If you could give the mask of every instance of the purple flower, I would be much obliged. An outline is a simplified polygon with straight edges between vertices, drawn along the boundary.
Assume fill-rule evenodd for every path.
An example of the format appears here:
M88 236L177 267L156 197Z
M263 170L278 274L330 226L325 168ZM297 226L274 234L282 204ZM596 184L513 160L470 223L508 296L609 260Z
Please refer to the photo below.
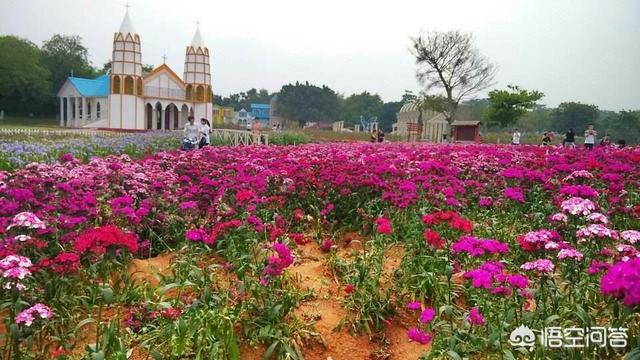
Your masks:
M509 187L511 188L506 188L502 191L504 196L513 200L520 203L525 203L525 197L524 193L522 189L518 187Z
M407 332L407 336L408 336L410 340L414 341L423 345L425 345L431 342L433 337L433 333L432 332L426 333L414 327L410 328Z
M416 301L414 302L407 303L406 307L410 310L419 310L422 308L422 304L419 302Z
M432 308L427 308L422 311L420 316L419 319L422 324L429 324L435 317L436 313L434 309Z
M477 325L482 326L486 324L486 321L483 315L482 315L477 307L472 307L467 318L470 323L474 325Z

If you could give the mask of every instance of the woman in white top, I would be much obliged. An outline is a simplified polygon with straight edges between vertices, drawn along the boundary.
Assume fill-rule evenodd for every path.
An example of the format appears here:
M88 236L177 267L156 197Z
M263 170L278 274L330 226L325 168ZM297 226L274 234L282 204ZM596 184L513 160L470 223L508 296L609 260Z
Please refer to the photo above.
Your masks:
M593 128L593 125L589 125L587 130L586 130L584 135L585 137L584 143L586 148L590 150L594 148L595 140L597 133Z
M184 138L199 140L200 138L199 126L195 124L194 118L193 116L189 116L188 118L188 122L185 126L183 131L184 133Z
M200 133L201 139L199 143L199 147L202 148L202 147L210 145L210 136L211 128L207 119L203 118L201 120Z

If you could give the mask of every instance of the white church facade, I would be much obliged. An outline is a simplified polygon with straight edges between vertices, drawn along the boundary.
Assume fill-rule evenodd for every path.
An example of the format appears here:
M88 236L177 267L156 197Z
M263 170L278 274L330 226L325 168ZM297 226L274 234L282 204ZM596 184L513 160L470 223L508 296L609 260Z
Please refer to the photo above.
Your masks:
M198 27L190 45L186 47L184 72L182 79L166 63L147 73L143 73L140 36L135 32L127 11L118 32L113 36L113 48L110 74L103 75L95 79L88 79L69 77L57 94L60 104L60 126L73 127L138 130L170 130L183 128L189 114L197 119L204 118L212 120L213 112L210 61L209 50L204 44Z

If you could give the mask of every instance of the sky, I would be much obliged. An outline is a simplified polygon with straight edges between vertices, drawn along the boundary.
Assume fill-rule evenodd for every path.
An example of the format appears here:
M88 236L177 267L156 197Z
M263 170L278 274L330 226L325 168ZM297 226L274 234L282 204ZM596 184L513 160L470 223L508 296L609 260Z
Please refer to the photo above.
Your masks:
M493 88L505 88L509 83L545 93L542 103L553 107L564 101L577 101L596 105L605 110L640 109L640 0L398 0L394 1L362 0L277 0L207 1L129 0L131 21L141 38L143 63L161 65L165 54L167 65L182 75L185 47L191 42L198 20L203 38L211 53L213 92L224 96L254 87L277 91L285 84L297 81L324 84L345 95L367 91L378 94L386 101L398 101L406 89L416 92L421 88L415 77L416 65L410 51L410 37L425 31L460 30L473 33L476 49L499 67ZM118 30L125 12L125 0L0 0L0 35L14 35L28 39L39 45L54 34L80 35L94 65L100 67L111 57L113 33ZM475 97L487 96L485 91Z

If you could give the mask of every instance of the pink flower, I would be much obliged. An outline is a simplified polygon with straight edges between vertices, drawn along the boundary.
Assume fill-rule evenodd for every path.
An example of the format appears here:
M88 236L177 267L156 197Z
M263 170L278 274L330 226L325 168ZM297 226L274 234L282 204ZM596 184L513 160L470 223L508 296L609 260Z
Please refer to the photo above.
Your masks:
M427 308L422 311L420 316L419 319L422 324L429 324L435 317L436 313L434 309L432 308Z
M561 209L566 212L575 216L587 216L596 209L596 205L590 200L577 197L573 197L567 200L566 200L561 203Z
M414 327L410 328L407 332L407 336L408 336L410 340L414 341L423 345L425 345L431 342L433 338L433 334L432 332L426 333Z
M421 303L416 301L417 302L411 302L406 305L409 310L419 310L422 308L422 304Z
M45 229L46 225L34 214L29 212L22 212L14 216L14 217L10 225L6 228L8 230L14 227L23 227L31 229Z
M573 259L578 261L582 260L583 256L583 254L577 250L572 248L567 248L559 251L557 258L561 260L568 259Z
M381 217L376 220L376 231L381 234L389 234L392 232L392 228L391 223L388 219L384 217Z
M567 215L562 213L555 213L557 214L553 214L550 218L549 217L550 221L557 222L567 223L568 219Z
M321 250L326 253L330 252L334 244L332 240L328 239L325 239L322 244L321 246Z
M606 224L609 222L607 217L604 215L600 213L594 212L587 216L587 220L590 222L595 223L599 223Z
M539 259L534 261L525 263L520 268L527 271L535 271L539 273L549 273L553 272L554 268L554 264L550 260L546 259Z
M483 315L482 315L477 307L472 307L467 318L470 323L474 325L477 325L482 326L486 324L486 321Z
M621 238L627 242L631 244L635 244L635 243L640 241L640 231L632 230L627 230L620 233Z
M583 239L596 237L597 238L608 238L612 239L617 240L619 237L618 233L614 230L612 230L601 224L591 224L586 227L578 230L577 229L576 236Z
M355 290L355 288L353 284L347 284L344 288L344 292L347 294L352 294Z
M293 256L289 248L285 244L281 243L276 243L272 245L272 249L276 252L277 256L270 256L268 260L268 265L264 268L263 275L272 277L280 276L284 270L292 264L293 264L294 260Z
M38 303L16 315L15 320L16 324L24 324L27 326L31 326L31 325L35 319L35 315L37 315L43 319L47 319L51 318L53 314L50 308L43 304Z

